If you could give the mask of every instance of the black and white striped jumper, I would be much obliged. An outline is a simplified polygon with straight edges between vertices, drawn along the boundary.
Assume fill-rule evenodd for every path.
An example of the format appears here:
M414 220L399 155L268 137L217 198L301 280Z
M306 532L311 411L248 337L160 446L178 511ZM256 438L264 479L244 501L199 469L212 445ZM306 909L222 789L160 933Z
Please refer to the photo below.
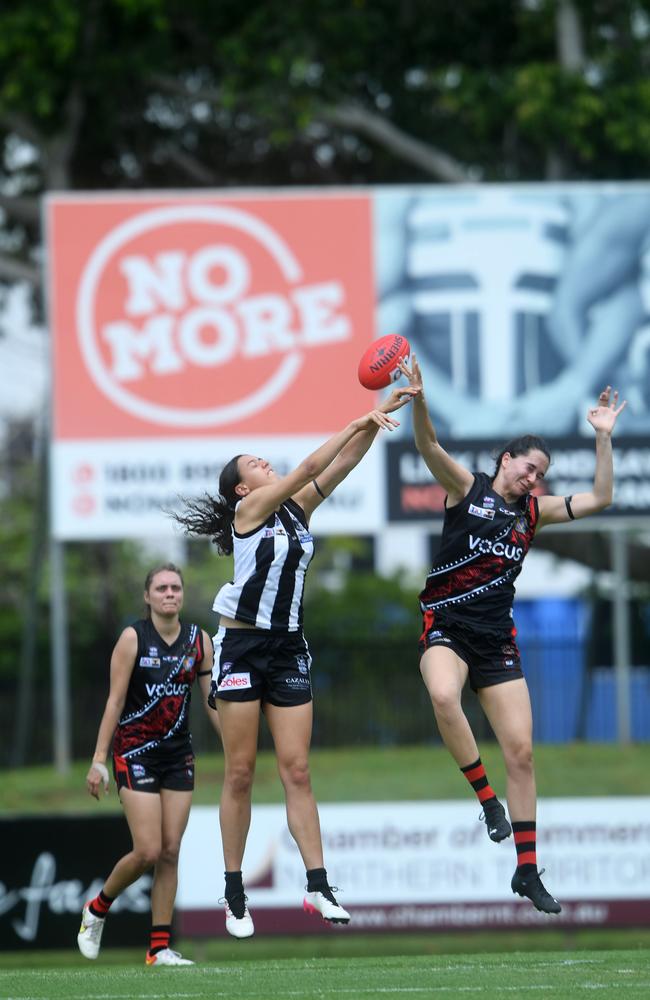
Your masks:
M294 500L288 499L259 526L241 535L233 529L234 579L219 590L213 604L213 610L222 615L261 629L294 632L302 630L303 614L303 593L306 572L314 551L314 545L303 510Z

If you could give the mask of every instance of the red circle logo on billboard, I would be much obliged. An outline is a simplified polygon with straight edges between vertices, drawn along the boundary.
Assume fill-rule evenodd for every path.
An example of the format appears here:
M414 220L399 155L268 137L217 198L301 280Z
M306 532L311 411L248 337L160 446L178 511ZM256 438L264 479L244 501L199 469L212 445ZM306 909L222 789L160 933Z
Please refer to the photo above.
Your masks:
M164 203L145 208L133 201L112 224L106 211L103 230L96 226L80 265L73 307L79 359L99 409L91 419L97 424L116 410L136 427L188 433L242 430L289 433L323 430L323 416L308 417L320 404L331 407L331 383L341 381L343 371L349 371L351 416L356 414L360 397L354 384L355 358L373 335L373 295L370 259L370 224L368 202L363 198L289 198L280 199ZM55 297L60 300L64 269L55 261ZM75 407L68 394L63 410ZM342 412L335 425L349 416Z

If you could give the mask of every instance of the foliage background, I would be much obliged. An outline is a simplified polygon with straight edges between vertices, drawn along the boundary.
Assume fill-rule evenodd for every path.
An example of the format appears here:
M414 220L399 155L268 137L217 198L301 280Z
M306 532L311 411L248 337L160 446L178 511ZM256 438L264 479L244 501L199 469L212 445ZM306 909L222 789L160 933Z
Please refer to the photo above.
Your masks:
M0 10L0 295L26 284L35 320L43 319L41 200L49 191L76 190L471 182L647 178L650 150L650 0L328 0L291 4L270 0L219 0L14 0ZM43 412L21 423L9 420L0 439L0 544L3 554L3 596L0 612L0 724L5 732L24 732L18 758L45 753L39 714L50 715L46 436L46 401ZM363 541L333 539L322 546L307 595L311 642L335 634L357 637L345 650L355 670L371 673L382 657L408 661L419 627L415 584L410 579L375 579ZM66 546L72 684L92 692L75 711L96 724L97 699L103 702L110 651L120 628L138 612L141 585L153 555L133 542ZM216 559L206 545L188 545L186 614L210 629L210 597L229 573L229 561ZM597 544L582 545L582 558L603 562ZM333 645L322 676L337 668L340 648ZM87 754L87 737L76 731L75 753ZM647 558L639 576L648 581ZM0 340L9 336L0 319Z

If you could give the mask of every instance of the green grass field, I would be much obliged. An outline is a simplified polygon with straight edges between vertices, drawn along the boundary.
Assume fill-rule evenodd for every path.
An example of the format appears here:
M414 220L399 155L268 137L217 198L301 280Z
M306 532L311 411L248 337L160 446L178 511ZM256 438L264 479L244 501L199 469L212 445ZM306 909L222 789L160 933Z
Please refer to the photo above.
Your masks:
M313 751L311 761L312 778L317 799L322 802L380 801L409 801L466 798L470 792L447 751L439 745L389 748L350 747L341 749ZM539 745L535 752L538 792L541 797L593 795L638 795L647 791L647 776L650 771L650 743L627 746L591 744L569 744L559 746ZM1 771L2 793L0 813L67 812L120 809L114 790L99 806L86 792L84 780L89 761L75 763L68 775L55 774L50 766ZM197 786L194 800L197 805L217 803L223 775L221 756L201 755L197 763ZM259 753L253 800L258 803L282 802L282 793L273 754ZM496 791L503 795L505 783L501 754L493 743L482 747L482 757Z
M54 1000L144 998L253 998L337 1000L473 996L567 998L576 993L620 998L623 991L631 998L650 996L650 927L620 930L549 930L372 935L347 935L343 930L312 937L286 938L258 937L244 943L221 939L177 941L176 946L198 966L184 969L145 969L144 947L126 951L105 948L96 964L87 962L75 951L0 953L0 1000ZM313 752L312 781L320 802L444 799L467 797L467 787L444 748L435 746L380 749L356 748ZM536 756L539 796L634 795L646 793L650 746L538 746ZM48 767L2 772L2 813L103 811L120 808L114 792L99 805L85 793L86 762L75 764L68 776L57 775ZM217 802L222 773L221 759L217 755L200 757L195 801L204 805ZM272 754L260 754L255 789L256 803L281 802L281 789ZM495 746L485 745L482 755L499 792L505 784L500 756Z
M7 1000L59 1000L125 1000L129 998L174 998L246 1000L334 1000L338 998L369 1000L420 997L503 997L566 1000L573 995L596 995L602 999L620 997L641 998L650 996L650 951L598 951L568 955L564 952L479 954L448 956L409 955L308 959L303 958L199 965L192 968L160 970L128 967L0 970L0 995Z

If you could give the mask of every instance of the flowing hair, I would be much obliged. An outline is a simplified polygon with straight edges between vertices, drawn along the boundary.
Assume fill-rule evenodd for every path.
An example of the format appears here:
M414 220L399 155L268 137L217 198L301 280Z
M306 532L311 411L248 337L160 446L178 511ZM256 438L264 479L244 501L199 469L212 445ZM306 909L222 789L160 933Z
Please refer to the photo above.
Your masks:
M507 442L501 449L496 457L493 478L495 478L499 471L503 457L507 453L514 457L528 454L531 450L538 450L544 454L551 463L551 455L549 446L543 438L533 435L523 435Z
M235 455L224 467L219 478L219 495L215 497L207 493L197 498L183 498L184 510L180 513L170 511L170 515L183 529L186 535L207 535L221 555L230 555L233 551L232 528L236 504L240 499L234 490L241 480L238 468L238 462L242 455Z

